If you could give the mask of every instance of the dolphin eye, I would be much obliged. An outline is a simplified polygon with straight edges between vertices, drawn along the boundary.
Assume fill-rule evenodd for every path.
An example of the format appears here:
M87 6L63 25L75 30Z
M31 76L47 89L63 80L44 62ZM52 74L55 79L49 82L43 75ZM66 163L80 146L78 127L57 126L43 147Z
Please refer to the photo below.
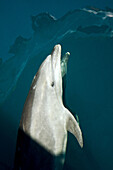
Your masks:
M54 82L52 82L51 84L52 88L54 86Z

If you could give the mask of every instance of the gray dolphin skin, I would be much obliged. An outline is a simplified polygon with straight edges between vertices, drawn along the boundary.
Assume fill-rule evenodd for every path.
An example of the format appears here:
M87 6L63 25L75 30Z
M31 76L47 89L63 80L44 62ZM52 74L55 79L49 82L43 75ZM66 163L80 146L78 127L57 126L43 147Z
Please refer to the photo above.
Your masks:
M83 147L83 142L82 133L80 128L79 125L74 117L69 110L64 107L62 99L62 84L61 61L61 45L57 44L54 48L51 54L52 55L47 56L47 57L41 65L39 69L32 82L32 84L28 95L25 103L20 123L20 129L39 145L44 148L47 152L56 157L60 155L64 155L58 158L55 163L55 164L53 169L58 170L62 169L64 163L67 141L67 131L71 132L74 135L78 142L81 147ZM70 53L66 53L65 59L65 63L67 62L66 58L67 59ZM58 165L62 163L62 166Z

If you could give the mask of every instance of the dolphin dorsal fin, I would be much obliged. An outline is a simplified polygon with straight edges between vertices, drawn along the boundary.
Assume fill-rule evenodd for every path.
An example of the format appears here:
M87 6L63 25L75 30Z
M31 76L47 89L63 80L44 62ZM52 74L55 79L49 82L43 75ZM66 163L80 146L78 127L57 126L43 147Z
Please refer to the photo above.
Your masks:
M68 113L67 126L67 130L75 136L78 142L82 149L83 145L83 139L81 130L78 123L74 117L69 110L66 109L67 115Z

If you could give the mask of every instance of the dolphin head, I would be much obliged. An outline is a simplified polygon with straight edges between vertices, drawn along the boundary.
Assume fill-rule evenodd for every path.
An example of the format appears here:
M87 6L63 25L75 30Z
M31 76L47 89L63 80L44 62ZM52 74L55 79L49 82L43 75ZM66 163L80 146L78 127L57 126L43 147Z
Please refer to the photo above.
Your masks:
M58 100L60 100L62 103L62 84L61 67L61 44L60 46L59 44L55 46L51 54L52 55L47 56L47 57L44 61L40 67L38 72L34 78L32 87L36 87L34 86L45 88L45 89L48 93L49 94L53 89L54 91L57 96Z

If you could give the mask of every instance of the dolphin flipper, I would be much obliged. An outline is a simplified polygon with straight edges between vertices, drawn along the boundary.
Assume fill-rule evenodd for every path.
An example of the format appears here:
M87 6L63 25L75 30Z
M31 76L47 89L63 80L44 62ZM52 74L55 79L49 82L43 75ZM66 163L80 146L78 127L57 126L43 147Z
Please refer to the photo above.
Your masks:
M66 73L67 75L67 65L70 54L69 52L66 52L61 61L61 69L62 79L65 75Z
M78 142L82 149L83 145L83 139L81 130L78 123L74 117L69 110L66 109L67 115L68 113L67 124L67 130L75 136Z

